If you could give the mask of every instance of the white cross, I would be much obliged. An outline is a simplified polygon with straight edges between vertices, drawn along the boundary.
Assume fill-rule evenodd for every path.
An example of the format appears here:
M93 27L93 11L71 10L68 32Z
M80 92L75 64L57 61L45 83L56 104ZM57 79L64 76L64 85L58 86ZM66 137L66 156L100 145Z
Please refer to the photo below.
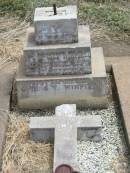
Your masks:
M103 126L102 125L101 119L99 115L93 116L76 116L76 105L74 104L71 105L65 104L57 107L55 112L56 116L42 117L31 117L30 124L30 130L32 139L36 141L45 141L45 142L51 139L52 137L54 140L54 166L53 164L54 171L57 166L58 166L62 164L67 164L77 169L77 162L76 158L77 148L77 138L80 139L86 134L88 129L99 129ZM81 135L78 135L78 131L79 133Z

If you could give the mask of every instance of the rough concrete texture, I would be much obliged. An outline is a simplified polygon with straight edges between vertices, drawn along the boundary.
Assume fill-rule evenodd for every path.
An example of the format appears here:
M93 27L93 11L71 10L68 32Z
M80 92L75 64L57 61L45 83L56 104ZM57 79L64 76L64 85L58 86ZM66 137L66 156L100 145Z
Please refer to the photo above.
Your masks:
M79 41L78 43L68 44L62 44L38 46L36 45L34 37L34 30L33 28L29 28L27 35L26 44L24 48L24 61L25 67L24 72L25 70L25 75L39 76L42 75L58 75L67 74L65 75L74 74L82 74L91 73L91 45L89 27L87 26L80 26L79 29Z
M126 62L126 63L130 61L130 56L123 56L121 57L105 57L105 58L106 72L109 73L113 72L112 71L112 66L115 64L123 63Z
M57 8L57 15L54 15L53 8L54 7L36 8L36 9L34 17L35 37L36 41L39 44L47 44L66 43L71 43L78 42L78 30L77 11L77 7L75 6L65 6L67 7L63 7Z
M54 129L53 137L54 143L54 171L57 166L58 166L62 164L67 164L76 167L77 163L76 162L77 139L77 132L80 128L84 128L87 132L90 128L96 129L100 129L102 127L102 123L101 118L100 116L86 116L76 116L76 105L74 104L70 105L66 104L63 105L59 106L56 109L56 115L51 117L31 117L30 124L30 131L32 139L36 141L38 140L43 141L45 142L47 138L49 139L52 134L50 130L50 132L49 138L47 132L46 134L46 130L53 129ZM80 141L85 133L83 130L83 135L81 132L81 136L78 137ZM86 136L85 140L89 138L90 137ZM95 136L96 138L96 133Z
M0 170L1 168L2 162L3 148L5 141L6 132L8 123L8 115L10 107L10 96L12 87L12 83L14 75L14 70L12 66L10 64L10 68L8 69L7 67L1 70L0 73Z
M36 77L38 78L24 76L22 70L18 72L16 79L17 96L19 109L20 108L27 109L36 109L53 106L66 103L74 103L81 107L87 106L90 107L106 107L107 105L107 98L106 77L106 73L104 61L103 52L101 48L96 48L92 49L92 74L82 75L65 76L49 77ZM22 66L21 64L20 67Z
M128 62L124 62L117 64L113 65L113 73L116 85L118 95L120 104L120 109L121 107L122 114L126 136L128 143L129 149L130 147L130 76L129 78L130 74L130 61L126 61Z
M6 132L8 124L8 110L3 110L1 111L0 112L0 169L1 171L2 162L3 150L5 142L6 134Z

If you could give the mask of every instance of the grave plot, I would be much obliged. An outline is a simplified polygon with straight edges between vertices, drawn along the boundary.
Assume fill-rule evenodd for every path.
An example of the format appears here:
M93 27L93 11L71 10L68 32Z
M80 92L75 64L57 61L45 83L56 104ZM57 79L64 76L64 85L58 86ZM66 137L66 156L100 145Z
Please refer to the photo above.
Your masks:
M96 142L89 140L83 140L77 141L77 155L76 153L77 160L77 164L81 173L92 172L92 173L99 172L97 173L116 172L124 172L124 173L128 172L130 164L129 159L128 149L125 142L121 119L120 118L119 108L117 102L112 99L111 90L111 79L112 78L108 77L109 99L109 105L107 109L97 110L99 109L93 110L89 109L81 110L77 109L76 115L85 116L87 119L87 115L92 116L96 116L100 115L103 123L102 133L101 131L102 141ZM37 141L35 143L30 136L29 125L30 117L44 117L48 116L51 118L55 113L50 110L46 111L20 112L16 111L12 112L9 116L9 125L7 133L6 142L4 149L2 172L17 172L21 173L28 172L45 172L49 173L52 172L54 152L54 148L53 141L44 143L44 142L41 143ZM90 137L93 137L93 134L90 134Z
M72 5L73 6L67 6L63 8L56 8L58 14L54 15L53 7L41 8L36 8L34 16L34 27L30 27L27 31L27 34L22 57L17 72L15 80L16 80L17 104L18 108L23 109L43 109L47 107L54 107L58 105L65 104L75 104L79 107L103 108L107 107L107 103L106 74L103 51L102 47L95 48L91 48L90 31L88 25L84 25L78 26L78 22L77 7Z
M34 17L34 28L29 28L25 45L18 70L16 74L11 98L14 98L15 92L17 103L15 108L9 115L9 122L3 156L2 172L16 172L20 173L27 172L42 172L49 173L57 171L57 168L63 169L62 165L66 165L76 171L83 173L92 172L92 173L127 172L130 170L129 156L124 137L118 104L112 97L113 83L110 76L107 76L105 67L103 51L102 48L91 48L90 34L88 26L78 26L77 14L77 10L75 6L69 6L62 8L56 8L55 4L53 7L36 9ZM11 102L15 100L11 99ZM48 106L50 109L46 109Z

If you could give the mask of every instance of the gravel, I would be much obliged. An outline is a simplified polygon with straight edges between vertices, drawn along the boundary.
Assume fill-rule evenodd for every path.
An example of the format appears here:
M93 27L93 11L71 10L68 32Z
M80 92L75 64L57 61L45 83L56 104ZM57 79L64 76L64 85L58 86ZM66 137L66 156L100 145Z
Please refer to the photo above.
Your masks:
M101 135L103 139L99 142L83 141L78 141L77 150L77 157L79 169L81 173L130 173L130 161L130 157L128 153L128 149L125 142L123 129L122 128L122 124L117 104L114 102L110 102L108 109L96 110L86 110L82 111L77 109L77 115L101 115L103 123L103 127ZM54 115L54 112L48 111L49 112L40 111L38 112L31 112L25 113L15 112L10 115L10 121L7 136L8 136L6 142L3 163L3 173L8 167L10 168L15 167L16 172L22 173L27 172L34 170L41 169L43 173L44 167L48 167L45 169L51 169L50 164L53 157L51 151L54 149L48 145L47 148L42 144L34 143L28 139L27 140L28 134L28 125L30 116L46 116L44 115L50 116ZM9 163L13 163L13 166L11 167ZM29 163L25 160L29 159ZM15 153L13 151L15 147ZM45 159L44 164L42 163ZM8 148L13 148L9 150ZM49 151L48 154L46 151ZM44 150L45 147L45 151Z
M130 165L129 161L130 157L128 153L128 149L125 142L124 135L120 118L120 115L118 111L118 107L115 102L111 102L109 105L108 109L98 110L90 111L92 110L84 111L78 111L77 114L80 115L101 115L101 117L103 122L102 137L102 142L78 141L78 148L77 155L79 166L81 173L125 173L130 172Z
M119 112L119 108L117 103L113 101L110 101L107 109L97 110L77 110L77 115L83 116L86 115L101 115L101 116L103 124L102 134L101 132L102 139L100 142L82 141L78 141L77 152L77 154L78 166L81 173L130 173L130 155L129 155L127 146L125 140L123 128L121 118L121 116ZM49 112L37 112L37 116L41 116L46 115L50 116L54 115L54 112L47 111ZM32 112L31 116L36 116L36 112Z
M109 99L109 105L107 109L97 110L77 110L77 115L101 115L103 125L102 134L101 132L102 139L100 142L84 141L78 141L77 152L77 157L79 169L81 173L130 173L130 157L127 146L125 140L123 128L120 114L118 110L119 110L118 104L112 100L111 93L111 86L112 82L110 82L111 78L108 77ZM52 161L53 157L51 152L50 153L46 152L47 151L52 151L53 147L47 146L48 150L43 144L34 143L28 139L26 139L28 136L28 125L30 116L50 116L54 115L54 110L47 111L25 112L15 112L10 115L10 121L7 136L8 136L6 141L4 157L3 162L4 167L2 172L6 172L6 168L10 167L10 163L13 163L13 167L15 167L16 172L23 173L28 172L31 170L36 170L41 168L42 172L46 163L48 170ZM7 150L13 146L15 146L15 153L13 149ZM25 160L29 159L29 163ZM31 159L31 152L33 157ZM95 141L99 141L96 138ZM12 145L13 142L16 145ZM19 132L19 135L16 133ZM21 165L21 170L20 168Z

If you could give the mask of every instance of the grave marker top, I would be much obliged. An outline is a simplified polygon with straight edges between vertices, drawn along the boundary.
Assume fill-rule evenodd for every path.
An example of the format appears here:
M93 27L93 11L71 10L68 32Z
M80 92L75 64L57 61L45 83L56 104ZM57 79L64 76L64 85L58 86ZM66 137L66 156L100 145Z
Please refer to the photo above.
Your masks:
M72 6L58 7L56 7L57 14L55 16L54 13L54 7L44 7L36 8L34 16L34 22L48 20L52 21L50 20L54 19L53 20L70 19L76 19L77 21L77 7L73 5Z
M67 43L71 43L78 42L78 31L77 12L77 7L75 6L67 6L58 8L57 9L55 5L54 7L48 7L40 8L36 8L34 18L35 36L36 43L41 44L50 44Z

